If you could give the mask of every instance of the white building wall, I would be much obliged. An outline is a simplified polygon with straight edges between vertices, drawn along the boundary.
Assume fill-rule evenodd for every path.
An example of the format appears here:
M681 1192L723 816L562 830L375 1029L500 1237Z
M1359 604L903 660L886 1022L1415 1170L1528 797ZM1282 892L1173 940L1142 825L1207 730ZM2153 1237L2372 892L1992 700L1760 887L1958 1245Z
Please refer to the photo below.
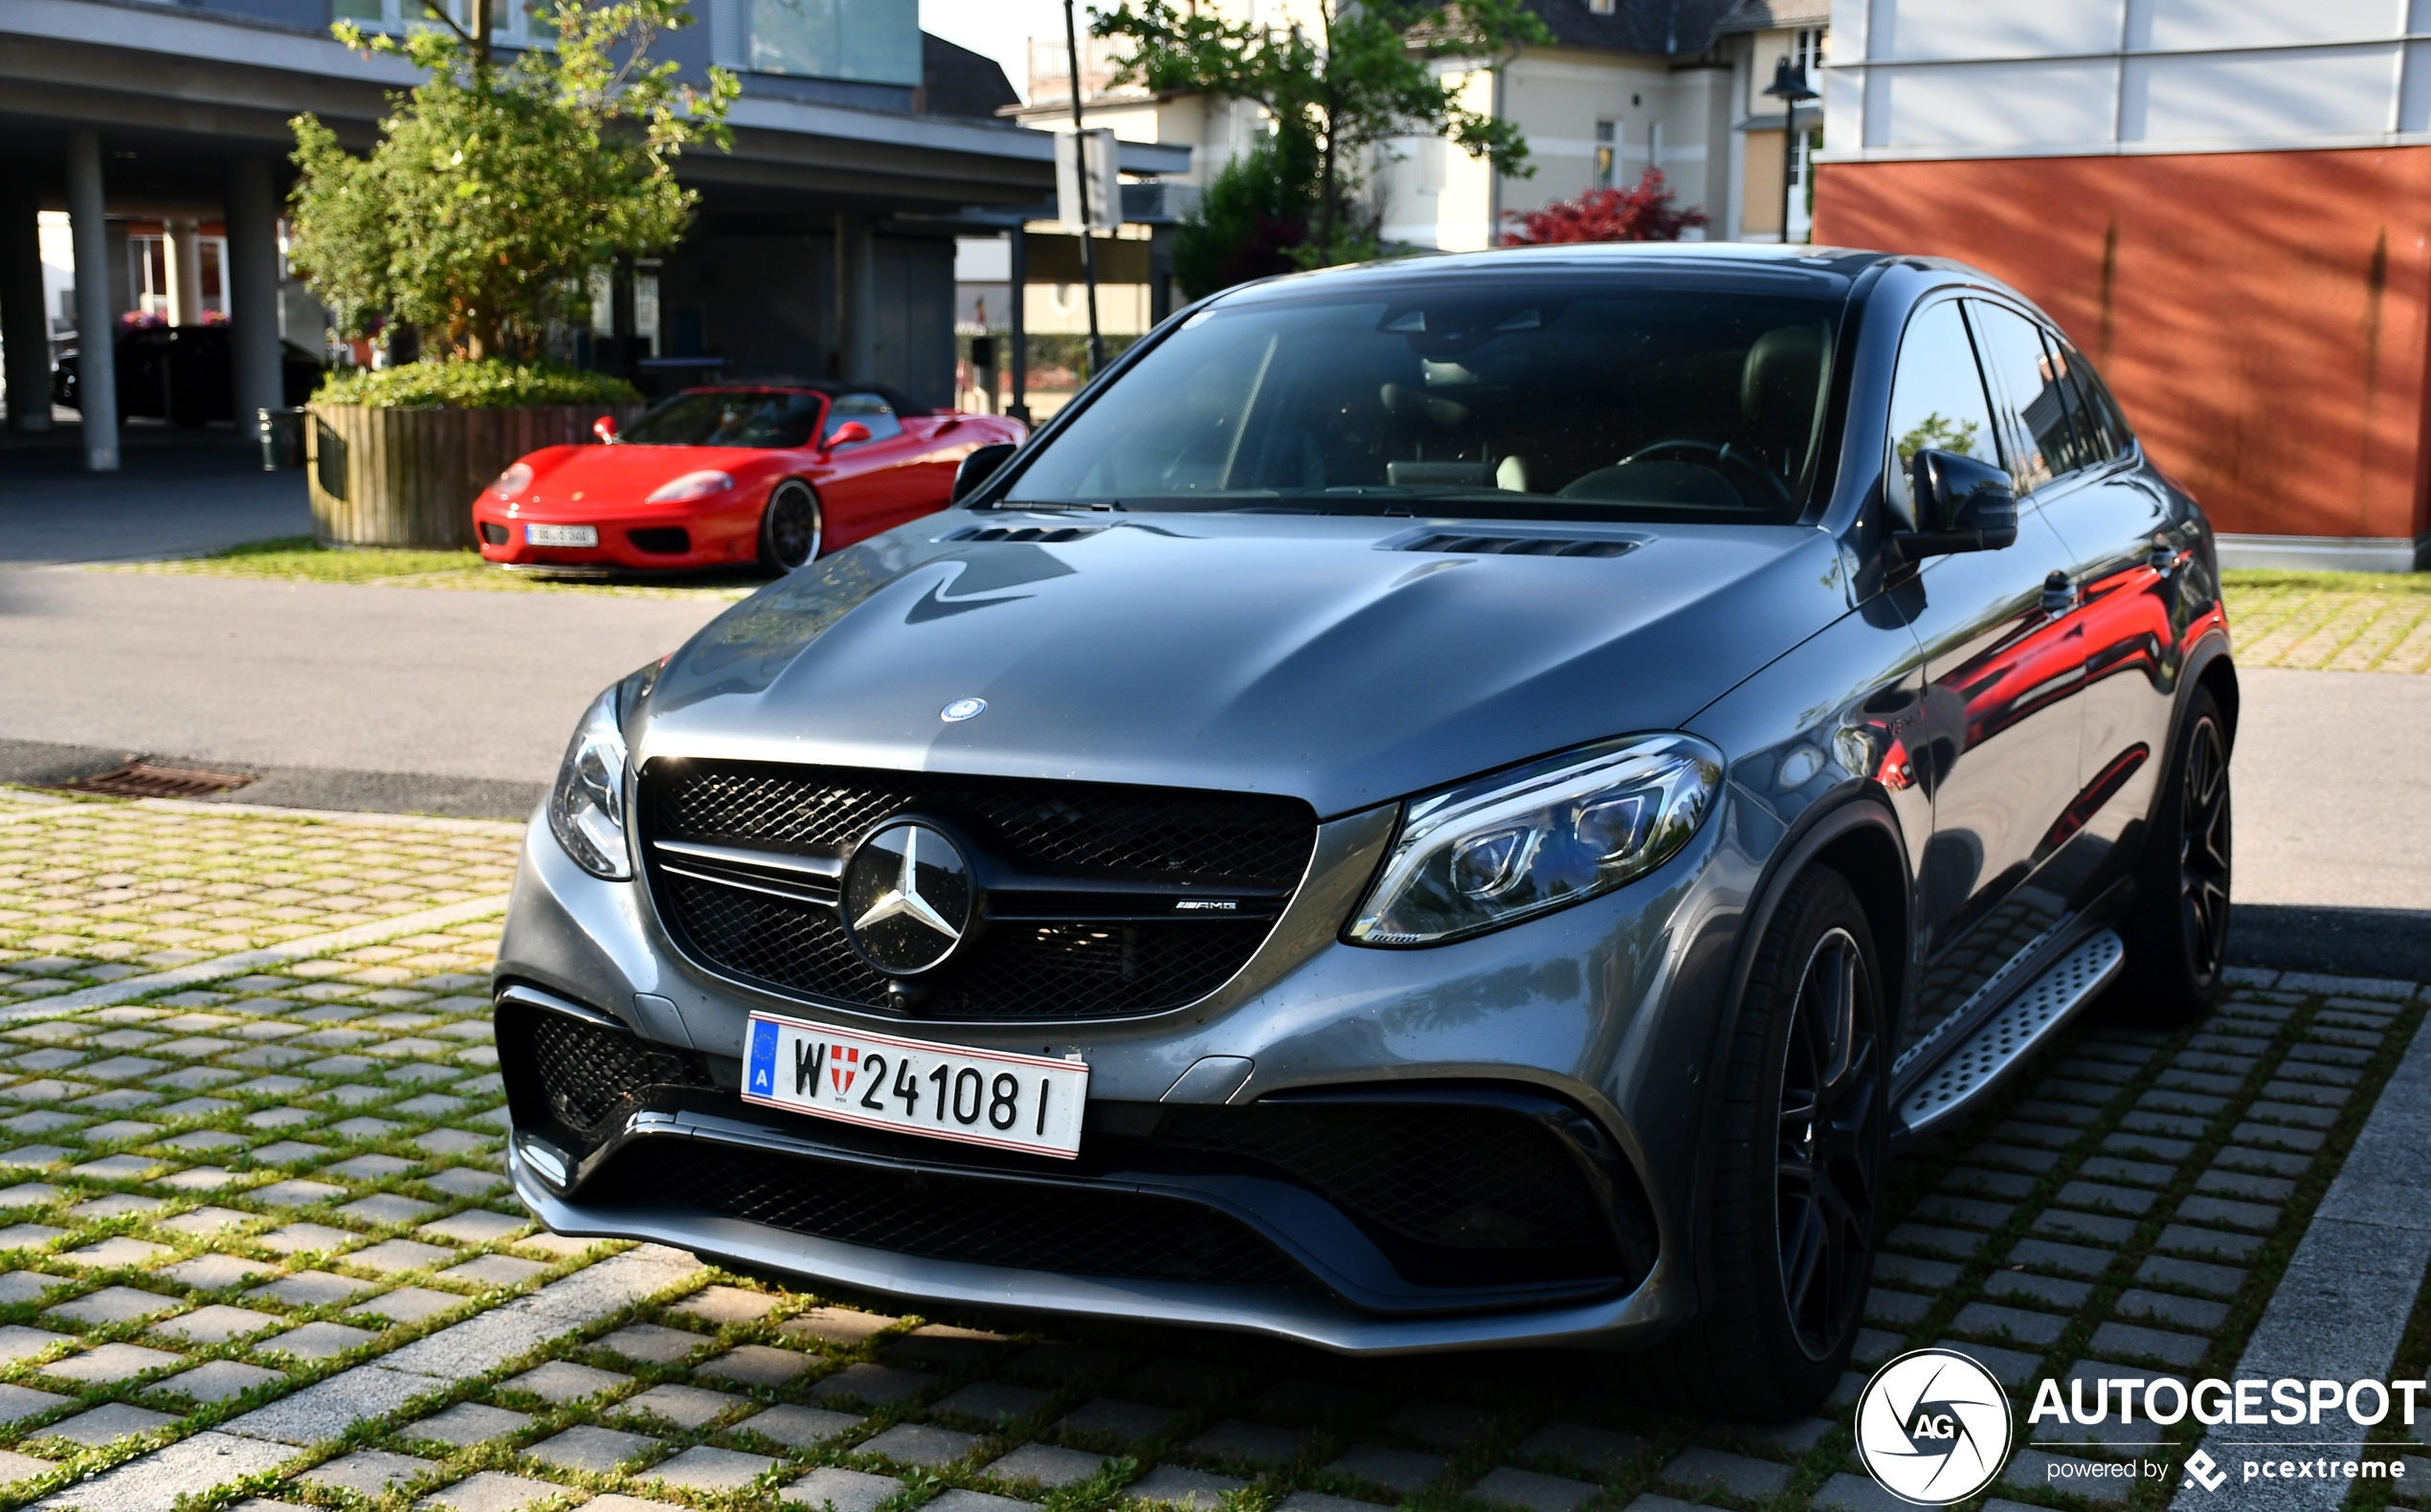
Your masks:
M2431 30L2431 0L2040 0L2029 6L1987 6L1976 0L1835 0L1835 62L1826 72L1826 160L2289 149L2431 142L2431 41L2407 41Z

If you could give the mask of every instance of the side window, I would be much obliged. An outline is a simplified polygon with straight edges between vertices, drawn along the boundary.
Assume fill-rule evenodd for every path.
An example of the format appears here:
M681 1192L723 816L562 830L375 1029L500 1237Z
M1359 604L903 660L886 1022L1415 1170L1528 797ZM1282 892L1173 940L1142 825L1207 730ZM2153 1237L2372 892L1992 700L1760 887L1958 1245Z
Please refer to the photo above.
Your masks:
M1998 386L2018 455L2011 457L2010 469L2021 493L2037 488L2081 465L2068 415L2069 394L2060 384L2037 326L2021 315L2000 306L1970 300L1970 314L1984 344L1987 368Z
M2102 436L2105 456L2115 456L2127 451L2133 443L2133 434L2117 403L2099 375L2078 348L2062 336L2058 342L2070 381L2078 388L2096 432Z
M1894 513L1909 527L1916 523L1909 466L1918 450L1932 449L1969 456L1997 466L1993 417L1976 360L1957 301L1944 300L1914 315L1903 336L1890 401L1888 433L1891 454L1885 473L1885 494Z
M2070 425L2076 439L2075 457L2077 466L2093 466L2109 459L2116 452L2105 428L2099 424L2088 404L2084 385L2080 382L2071 360L2071 348L2054 332L2046 328L2042 333L2048 366L2065 397Z
M892 409L882 397L867 393L848 393L836 398L831 406L828 426L829 434L849 421L858 421L867 428L872 441L884 440L902 434L902 428Z

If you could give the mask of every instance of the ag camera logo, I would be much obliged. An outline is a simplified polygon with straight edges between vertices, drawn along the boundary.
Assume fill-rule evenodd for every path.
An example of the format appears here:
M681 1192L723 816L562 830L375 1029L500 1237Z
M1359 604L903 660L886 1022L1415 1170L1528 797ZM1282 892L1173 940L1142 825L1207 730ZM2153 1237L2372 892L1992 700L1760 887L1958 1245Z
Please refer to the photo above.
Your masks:
M1901 1355L1878 1369L1860 1397L1855 1426L1856 1442L1866 1467L1884 1488L1902 1501L1920 1505L1943 1505L1966 1500L1991 1484L2008 1459L2013 1439L2010 1405L1999 1383L1975 1360L1951 1350L1926 1348Z

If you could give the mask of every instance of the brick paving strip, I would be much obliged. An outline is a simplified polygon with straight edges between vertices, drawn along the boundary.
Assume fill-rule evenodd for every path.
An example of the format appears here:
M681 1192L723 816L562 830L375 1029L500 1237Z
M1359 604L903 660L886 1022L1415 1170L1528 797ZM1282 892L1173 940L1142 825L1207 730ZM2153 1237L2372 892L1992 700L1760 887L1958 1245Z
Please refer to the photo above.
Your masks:
M2386 1381L2431 1259L2431 1034L2418 1034L2390 1078L2342 1167L2318 1208L2236 1367L2234 1379ZM2201 1447L2233 1475L2248 1457L2328 1458L2338 1464L2356 1457L2370 1432L2337 1411L2321 1425L2219 1425L2207 1434ZM2335 1508L2343 1501L2354 1478L2336 1474L2310 1479L2258 1480L2241 1485L2241 1504L2275 1509ZM2208 1504L2215 1494L2191 1486L2181 1490L2173 1506L2184 1512ZM2354 1430L2353 1438L2337 1438L2341 1426Z
M2005 1377L2229 1372L2311 1215L2353 1216L2324 1197L2425 1006L2415 985L2251 974L2215 1018L2173 1036L2085 1024L1984 1115L1901 1165L1861 1360L1828 1414L1780 1426L1704 1422L1647 1409L1662 1392L1631 1362L1542 1353L1350 1362L1252 1338L1126 1325L904 1315L866 1297L815 1295L698 1267L667 1252L536 1234L501 1180L502 1108L486 1014L495 918L431 926L435 915L495 899L512 872L517 826L0 797L0 1511L185 1512L1113 1512L1128 1503L1267 1512L1677 1512L1690 1501L1738 1512L1879 1512L1891 1504L1852 1457L1846 1404L1871 1365L1903 1348L1944 1341L1986 1358ZM2048 1464L2135 1451L2069 1430L2019 1453L1992 1512L2122 1503L2158 1512L2174 1486L2047 1481ZM316 952L198 986L171 974L260 949ZM2358 1144L2353 1188L2387 1158ZM389 944L348 945L355 930L394 928ZM97 987L131 1000L73 1007Z

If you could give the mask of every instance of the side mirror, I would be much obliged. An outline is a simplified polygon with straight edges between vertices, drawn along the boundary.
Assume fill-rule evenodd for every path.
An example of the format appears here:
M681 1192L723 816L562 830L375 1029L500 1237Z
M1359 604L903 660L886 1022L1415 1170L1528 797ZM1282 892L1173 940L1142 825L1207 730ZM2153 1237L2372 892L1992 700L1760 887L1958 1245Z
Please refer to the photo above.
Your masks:
M616 423L613 415L602 414L593 424L591 431L600 443L612 445L617 443L618 432Z
M846 421L828 435L821 450L831 450L836 447L866 441L871 438L871 433L865 424L858 421Z
M1933 555L2006 548L2018 536L2018 511L2010 478L2004 470L1967 456L1932 449L1918 450L1910 464L1911 489L1916 506L1919 527L1895 538L1904 555L1911 561Z
M1017 449L1015 444L999 442L975 448L963 458L954 477L949 501L958 503L975 491L996 473Z

